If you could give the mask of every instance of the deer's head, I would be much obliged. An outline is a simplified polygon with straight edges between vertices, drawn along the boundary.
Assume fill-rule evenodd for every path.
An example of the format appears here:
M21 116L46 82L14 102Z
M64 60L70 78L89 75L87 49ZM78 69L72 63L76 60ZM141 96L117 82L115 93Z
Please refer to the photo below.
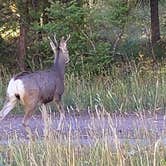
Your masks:
M51 37L49 37L51 47L54 53L55 59L58 53L60 57L61 56L60 58L63 58L66 65L68 63L70 59L69 58L69 53L67 47L67 43L70 38L70 35L68 35L66 39L63 37L61 39L59 43L58 43L56 39L56 35L55 34L51 40Z

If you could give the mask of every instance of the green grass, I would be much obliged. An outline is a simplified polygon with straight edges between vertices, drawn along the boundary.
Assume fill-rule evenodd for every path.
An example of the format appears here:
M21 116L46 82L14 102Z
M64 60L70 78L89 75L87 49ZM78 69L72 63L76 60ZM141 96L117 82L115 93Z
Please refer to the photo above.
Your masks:
M109 112L125 112L149 110L152 111L161 110L165 109L166 105L166 71L166 67L163 65L155 69L144 64L136 65L134 64L120 67L112 67L112 73L105 76L102 75L98 76L93 76L89 73L81 76L75 76L71 74L66 74L65 87L65 92L63 96L63 101L65 106L69 106L80 110L89 108L93 110L96 106L101 105ZM4 78L0 77L0 102L1 108L4 101L6 88L11 74L5 71L3 71ZM15 112L20 112L22 109L22 107L18 106Z
M164 109L166 104L165 102L166 100L166 68L162 67L157 70L148 69L148 70L129 66L131 70L127 73L120 71L120 68L114 68L114 72L112 74L105 76L101 76L93 77L89 76L85 79L83 76L79 76L67 75L66 78L66 87L64 97L64 103L69 106L71 105L80 109L89 108L93 109L96 105L103 105L108 112L123 112L130 111L151 110Z

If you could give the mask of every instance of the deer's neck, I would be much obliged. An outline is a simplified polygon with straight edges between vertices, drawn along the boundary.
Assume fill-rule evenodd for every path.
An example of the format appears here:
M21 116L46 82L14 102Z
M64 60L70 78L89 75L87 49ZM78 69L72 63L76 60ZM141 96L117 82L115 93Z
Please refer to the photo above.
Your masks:
M63 57L64 56L60 54L62 54L59 50L57 54L57 55L54 61L54 67L57 72L60 76L60 77L64 79L65 67L65 62Z

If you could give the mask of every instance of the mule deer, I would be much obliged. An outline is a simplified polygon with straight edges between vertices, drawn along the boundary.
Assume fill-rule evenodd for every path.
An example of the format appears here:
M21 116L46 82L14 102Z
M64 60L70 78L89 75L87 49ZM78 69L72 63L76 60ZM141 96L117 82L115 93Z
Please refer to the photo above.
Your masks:
M30 119L38 104L46 104L52 101L55 101L60 112L60 122L64 116L64 112L63 107L61 102L61 98L63 94L64 90L64 77L65 67L66 65L69 61L69 54L67 48L67 41L69 40L70 36L70 34L65 41L64 37L63 36L58 44L55 35L52 40L49 36L49 38L51 47L54 53L54 63L52 67L50 69L41 71L31 72L23 72L16 75L11 79L8 85L5 104L0 112L0 120L4 119L7 114L13 109L16 104L17 100L21 100L20 101L24 108L25 114L22 122L25 127L28 126L28 120Z

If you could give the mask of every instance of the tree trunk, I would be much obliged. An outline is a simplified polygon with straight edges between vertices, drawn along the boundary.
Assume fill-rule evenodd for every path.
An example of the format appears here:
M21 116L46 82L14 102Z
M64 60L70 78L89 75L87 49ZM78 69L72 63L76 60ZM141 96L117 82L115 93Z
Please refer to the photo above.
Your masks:
M153 46L158 40L160 40L160 27L159 22L158 7L158 0L150 0L151 17L151 41Z
M26 50L26 46L25 42L26 44L25 39L26 29L24 25L22 23L20 26L20 33L18 47L19 61L18 59L19 65L19 67L21 71L24 71L25 69L25 62Z
M19 11L20 17L20 33L18 45L18 59L19 57L18 62L19 64L18 65L21 71L24 71L25 69L25 65L26 49L26 43L28 28L29 23L30 25L29 16L29 0L21 1L23 0L18 0L17 2L17 6Z

